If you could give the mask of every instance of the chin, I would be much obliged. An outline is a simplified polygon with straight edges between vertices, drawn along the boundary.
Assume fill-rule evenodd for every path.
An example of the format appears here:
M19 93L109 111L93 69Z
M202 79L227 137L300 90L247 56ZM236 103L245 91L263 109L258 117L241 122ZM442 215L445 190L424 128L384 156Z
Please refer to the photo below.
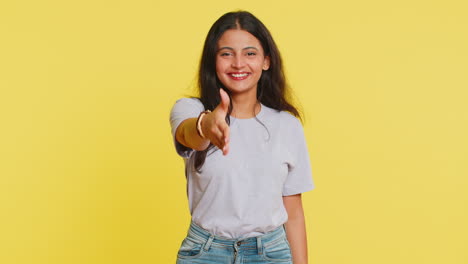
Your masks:
M234 85L227 85L223 84L225 88L226 89L230 91L228 92L235 93L242 93L247 92L251 90L255 90L256 88L251 86L254 86L252 85L238 85L240 84Z

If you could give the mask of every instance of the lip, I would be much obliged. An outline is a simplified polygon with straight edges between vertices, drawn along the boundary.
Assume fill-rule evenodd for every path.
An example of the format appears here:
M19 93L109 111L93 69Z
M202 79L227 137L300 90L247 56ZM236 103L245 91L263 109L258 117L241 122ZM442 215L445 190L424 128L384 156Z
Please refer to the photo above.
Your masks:
M245 80L247 78L252 74L248 72L230 72L226 74L228 75L228 77L234 80Z

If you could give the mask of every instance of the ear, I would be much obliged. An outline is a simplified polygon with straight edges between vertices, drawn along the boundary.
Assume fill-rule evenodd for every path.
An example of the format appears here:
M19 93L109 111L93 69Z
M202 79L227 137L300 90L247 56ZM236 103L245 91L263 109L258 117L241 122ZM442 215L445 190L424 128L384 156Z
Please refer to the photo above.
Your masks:
M269 69L270 65L270 58L269 56L265 56L264 59L264 61L262 69L266 71L267 70Z

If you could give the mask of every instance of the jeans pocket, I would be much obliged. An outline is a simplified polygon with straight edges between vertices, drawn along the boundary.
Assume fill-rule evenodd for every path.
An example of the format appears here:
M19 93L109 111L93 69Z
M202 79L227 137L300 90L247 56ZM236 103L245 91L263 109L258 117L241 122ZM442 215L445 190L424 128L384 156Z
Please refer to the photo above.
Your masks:
M271 244L265 245L264 246L263 255L266 260L273 262L282 262L291 263L292 259L291 249L290 248L289 244L285 238Z
M178 258L184 258L182 259L192 258L196 258L200 256L203 252L203 248L204 242L197 240L194 239L190 237L186 237L183 241L177 255L178 255Z

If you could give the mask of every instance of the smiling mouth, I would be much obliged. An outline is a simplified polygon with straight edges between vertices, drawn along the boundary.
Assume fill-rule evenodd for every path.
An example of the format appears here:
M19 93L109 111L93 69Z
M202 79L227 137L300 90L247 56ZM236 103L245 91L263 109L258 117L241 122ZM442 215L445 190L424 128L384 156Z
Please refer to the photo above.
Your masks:
M229 73L228 76L235 80L242 80L247 78L250 74L251 73L247 73L243 72L245 73Z

